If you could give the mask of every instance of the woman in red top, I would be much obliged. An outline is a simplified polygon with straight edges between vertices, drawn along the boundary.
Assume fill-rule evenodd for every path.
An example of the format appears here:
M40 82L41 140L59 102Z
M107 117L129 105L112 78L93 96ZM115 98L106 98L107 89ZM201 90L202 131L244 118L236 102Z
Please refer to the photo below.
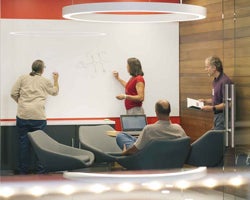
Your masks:
M127 68L128 72L131 76L131 77L128 82L127 82L123 80L119 77L119 73L115 71L113 72L114 76L125 88L125 94L120 94L115 97L119 100L125 100L125 106L127 114L132 114L130 115L137 114L144 114L144 110L142 106L143 100L144 100L144 96L145 82L143 77L144 73L143 73L140 61L136 58L129 58L127 61Z

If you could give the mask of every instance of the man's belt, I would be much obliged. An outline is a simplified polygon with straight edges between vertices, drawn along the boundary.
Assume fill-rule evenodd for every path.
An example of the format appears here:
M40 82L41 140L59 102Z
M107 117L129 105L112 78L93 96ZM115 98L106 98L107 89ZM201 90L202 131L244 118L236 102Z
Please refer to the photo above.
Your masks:
M218 110L214 111L214 115L215 114L223 113L223 110Z

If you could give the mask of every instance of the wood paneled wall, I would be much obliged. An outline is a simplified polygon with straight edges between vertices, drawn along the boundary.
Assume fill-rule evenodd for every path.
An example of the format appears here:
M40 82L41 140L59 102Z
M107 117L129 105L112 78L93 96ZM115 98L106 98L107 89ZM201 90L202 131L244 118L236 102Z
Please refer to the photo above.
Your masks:
M213 114L189 109L186 108L186 97L197 98L207 98L211 97L212 83L213 79L208 77L204 69L204 61L207 56L216 55L222 59L224 66L224 72L232 78L236 86L237 113L236 119L246 121L250 119L250 58L250 1L248 0L197 0L184 0L183 3L203 6L207 8L207 18L203 20L190 22L184 22L180 23L180 113L182 126L190 137L195 140L212 127Z

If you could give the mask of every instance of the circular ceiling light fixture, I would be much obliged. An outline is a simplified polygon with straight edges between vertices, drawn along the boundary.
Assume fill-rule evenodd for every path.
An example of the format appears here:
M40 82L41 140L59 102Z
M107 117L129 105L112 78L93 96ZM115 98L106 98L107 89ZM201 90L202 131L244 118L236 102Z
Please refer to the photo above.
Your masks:
M206 8L200 6L178 3L172 3L150 2L101 2L99 3L89 3L75 4L68 6L63 7L62 14L63 18L80 21L98 22L119 23L151 23L170 22L174 22L189 21L198 20L206 18Z

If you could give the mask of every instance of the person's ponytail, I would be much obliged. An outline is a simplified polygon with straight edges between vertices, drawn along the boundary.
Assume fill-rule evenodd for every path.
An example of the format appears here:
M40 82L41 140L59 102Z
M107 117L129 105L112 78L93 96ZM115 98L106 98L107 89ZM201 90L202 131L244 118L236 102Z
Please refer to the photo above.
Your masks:
M36 74L36 72L32 70L33 71L28 74L31 76L35 76Z

